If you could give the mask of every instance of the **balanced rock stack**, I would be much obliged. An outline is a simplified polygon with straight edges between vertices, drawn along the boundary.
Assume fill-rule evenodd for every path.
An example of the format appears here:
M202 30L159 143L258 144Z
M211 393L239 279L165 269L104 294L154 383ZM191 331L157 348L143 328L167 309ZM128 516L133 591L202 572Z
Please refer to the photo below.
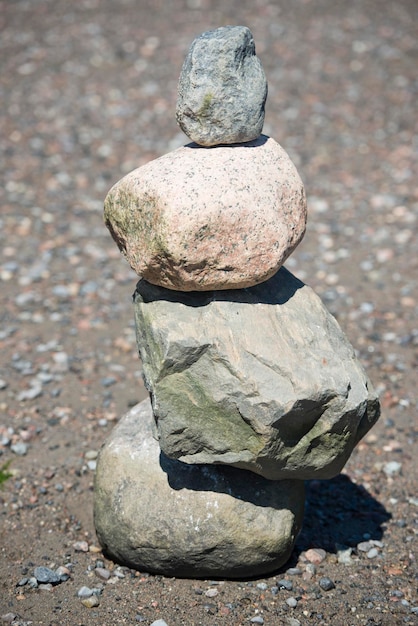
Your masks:
M306 205L303 183L285 151L271 138L261 135L268 86L248 28L232 25L205 33L193 42L180 76L177 121L193 142L128 174L111 189L105 201L105 221L116 243L140 277L134 297L137 340L150 399L136 406L122 418L99 453L95 486L95 521L98 537L109 556L136 569L174 576L203 577L235 577L261 575L276 569L288 560L303 519L305 479L333 477L341 470L355 445L379 417L379 401L343 332L314 292L281 266L305 235Z

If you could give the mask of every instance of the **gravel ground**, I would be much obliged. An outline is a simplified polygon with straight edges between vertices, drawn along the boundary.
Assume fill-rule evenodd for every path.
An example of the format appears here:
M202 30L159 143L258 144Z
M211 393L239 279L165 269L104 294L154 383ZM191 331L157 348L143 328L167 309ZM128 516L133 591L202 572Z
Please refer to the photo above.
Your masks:
M1 110L0 253L0 467L10 461L10 476L0 492L0 623L41 625L148 624L187 625L398 625L418 623L418 581L416 539L418 531L417 400L416 369L418 362L417 160L418 140L417 113L418 14L416 1L340 0L230 0L136 0L0 0ZM343 473L333 480L309 482L305 524L289 565L271 577L247 581L178 580L127 570L105 559L97 546L92 517L93 482L96 453L118 418L145 395L135 344L131 298L137 279L120 255L103 224L102 204L109 187L128 171L186 142L174 119L177 80L185 54L193 38L205 30L230 23L250 26L269 82L265 132L281 143L295 162L308 190L310 216L306 238L285 265L320 294L351 340L381 396L382 418L353 454Z

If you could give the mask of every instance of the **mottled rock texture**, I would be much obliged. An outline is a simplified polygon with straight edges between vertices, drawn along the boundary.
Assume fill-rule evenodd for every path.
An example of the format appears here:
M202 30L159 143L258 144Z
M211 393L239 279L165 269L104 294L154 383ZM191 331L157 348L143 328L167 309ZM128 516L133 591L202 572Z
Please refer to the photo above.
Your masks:
M161 448L168 456L189 463L220 463L250 470L270 479L298 479L329 478L339 473L356 444L379 417L378 400L351 346L335 320L312 290L283 268L267 282L249 289L187 294L170 291L140 280L135 297L137 338L146 384L151 392Z
M193 141L204 146L240 143L255 139L261 134L264 121L264 107L267 95L267 82L261 63L256 55L252 32L245 26L226 26L202 34L192 43L182 69L179 81L176 115L178 123L187 136Z
M302 481L268 481L252 473L223 466L189 465L166 458L152 434L153 419L150 401L146 400L127 413L114 429L99 455L95 480L94 516L98 538L110 557L136 569L172 576L199 577L235 577L261 575L277 569L288 559L302 522L304 502L304 485Z
M121 179L109 192L105 201L105 221L115 241L137 274L153 284L180 291L241 288L252 286L270 278L280 267L302 239L306 226L306 202L303 184L292 162L281 146L271 138L263 136L247 144L205 149L192 144L182 147L140 167Z

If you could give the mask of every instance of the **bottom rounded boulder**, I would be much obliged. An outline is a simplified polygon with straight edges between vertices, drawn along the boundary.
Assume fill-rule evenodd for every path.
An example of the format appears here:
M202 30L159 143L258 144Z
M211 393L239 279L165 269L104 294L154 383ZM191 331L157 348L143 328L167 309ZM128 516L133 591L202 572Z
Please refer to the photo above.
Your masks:
M289 558L302 523L304 504L304 482L295 480L271 481L249 471L220 465L188 465L164 456L153 436L153 415L150 401L146 400L131 409L119 422L100 451L95 477L94 516L97 535L106 555L118 562L138 570L170 576L195 578L208 577L236 578L249 577L270 573L285 563Z

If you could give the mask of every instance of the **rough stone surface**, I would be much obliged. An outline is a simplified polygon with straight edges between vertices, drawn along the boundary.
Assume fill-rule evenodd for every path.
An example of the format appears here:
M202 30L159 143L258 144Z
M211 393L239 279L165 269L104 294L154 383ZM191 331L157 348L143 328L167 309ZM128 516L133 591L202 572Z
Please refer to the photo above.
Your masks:
M152 434L153 420L151 404L148 398L130 410L115 427L100 453L95 480L94 518L99 541L112 558L136 569L172 576L201 577L217 576L234 577L259 575L275 570L288 559L302 522L304 502L304 481L268 481L252 473L223 466L189 465L166 458Z
M135 271L149 282L171 289L183 291L236 288L252 286L269 278L278 270L303 237L306 225L306 202L303 184L287 153L271 138L262 136L255 141L239 146L204 149L192 144L177 149L133 171L118 182L108 193L105 203L105 221L113 237Z
M266 283L249 289L187 294L165 290L140 280L135 297L135 311L138 343L146 384L151 392L161 448L168 456L189 463L222 463L251 470L271 479L293 478L298 479L329 478L339 473L355 445L379 417L379 402L351 346L336 321L311 289L283 268Z
M186 57L179 80L176 116L178 123L187 136L193 141L204 146L240 143L255 139L261 134L264 121L264 107L267 95L267 82L261 63L256 55L252 32L245 26L226 26L204 33L194 40Z

